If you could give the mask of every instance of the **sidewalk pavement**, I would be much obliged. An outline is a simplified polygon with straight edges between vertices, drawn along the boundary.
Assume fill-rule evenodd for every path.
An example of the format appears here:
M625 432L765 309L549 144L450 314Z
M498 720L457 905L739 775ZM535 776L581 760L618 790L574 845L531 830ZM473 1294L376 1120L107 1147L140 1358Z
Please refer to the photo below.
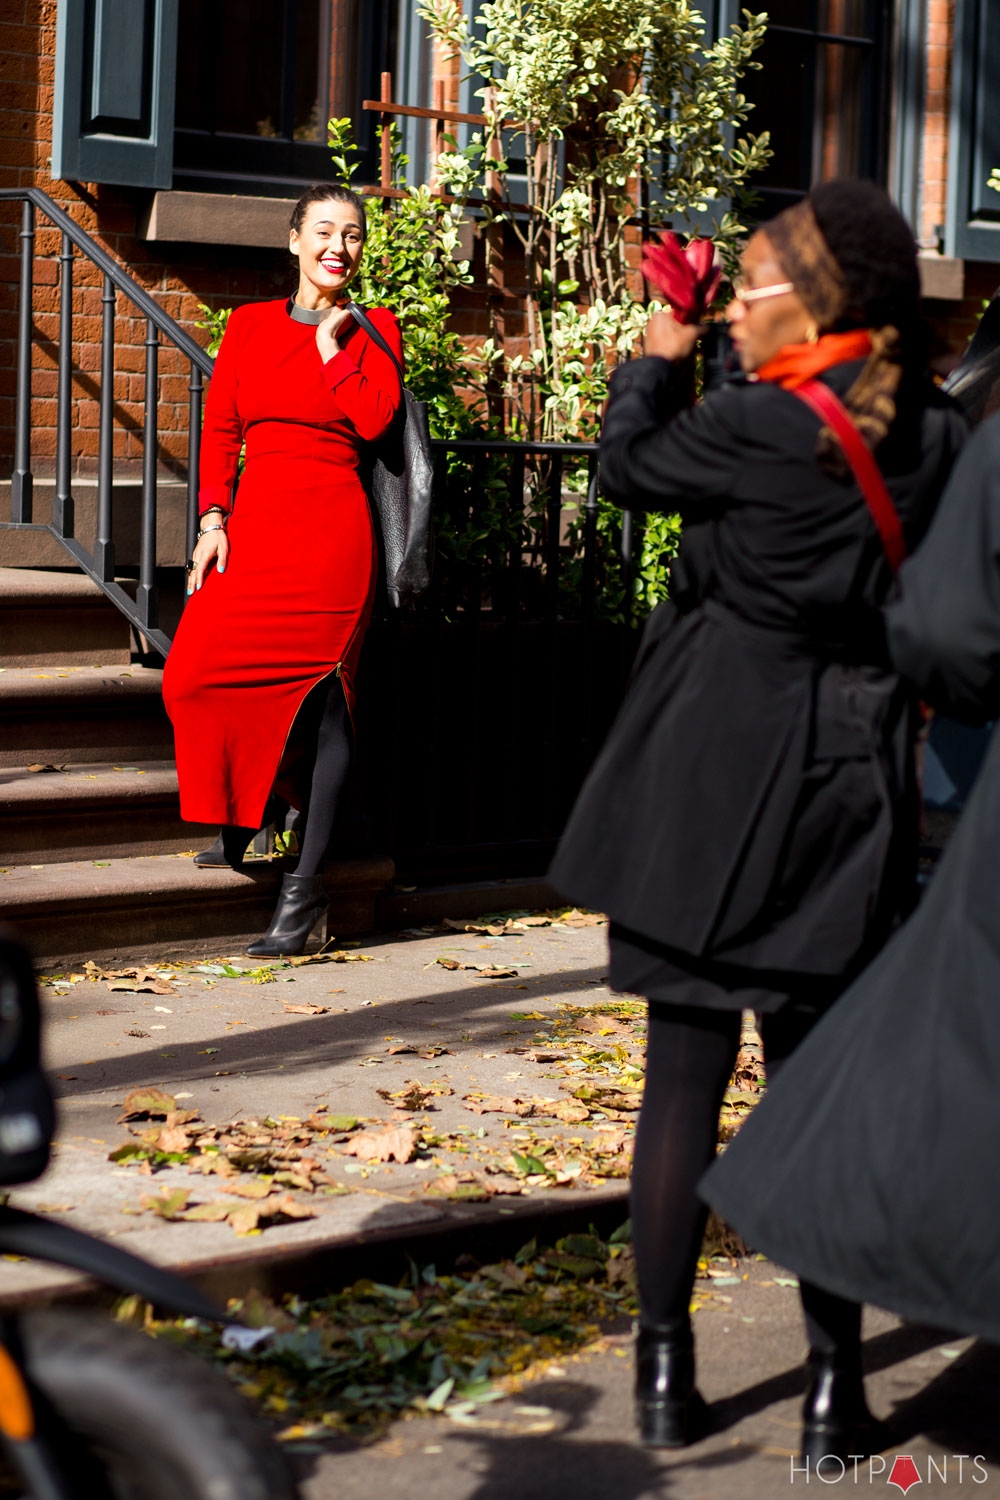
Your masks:
M11 1193L14 1205L37 1208L228 1292L293 1284L301 1266L312 1285L358 1274L357 1257L374 1256L378 1238L421 1256L421 1236L447 1234L507 1256L527 1217L547 1208L576 1209L608 1231L625 1218L628 1153L643 1038L643 1008L606 988L606 928L559 923L496 935L436 928L369 940L343 949L344 961L278 967L226 952L227 965L149 964L159 975L61 979L43 986L47 1063L60 1094L60 1125L53 1165L41 1181ZM344 1438L293 1445L308 1500L367 1500L371 1494L444 1500L727 1500L780 1495L818 1479L791 1472L804 1353L797 1295L786 1274L752 1259L695 1313L702 1389L712 1405L717 1431L682 1454L650 1454L632 1440L630 1332L623 1327L526 1382L521 1393L477 1410L460 1425L444 1415L399 1422L376 1444L354 1447ZM958 1486L1000 1496L1000 1351L868 1311L866 1333L872 1407L890 1422L889 1468L841 1479L841 1487L886 1487L894 1453L911 1454L924 1484ZM257 1233L237 1234L230 1223L161 1219L141 1198L163 1198L166 1211L259 1206L261 1188L316 1217L264 1219ZM70 1274L29 1262L7 1262L0 1306L74 1286ZM153 1087L170 1096L180 1116L117 1123L130 1092ZM387 1128L416 1159L375 1161L358 1142L365 1134L383 1156ZM166 994L108 988L119 983L157 983ZM128 1165L107 1158L122 1145L141 1154ZM154 1143L179 1148L146 1162ZM208 1170L228 1153L237 1169Z
M633 1439L631 1333L619 1329L590 1351L561 1362L513 1396L457 1423L441 1416L400 1422L372 1448L326 1447L298 1456L305 1500L365 1500L374 1495L400 1500L618 1500L769 1500L799 1494L900 1496L910 1466L897 1467L895 1488L889 1485L896 1456L910 1456L921 1483L916 1495L939 1491L1000 1496L1000 1349L905 1325L889 1314L868 1309L865 1318L867 1386L872 1409L888 1421L889 1444L883 1458L849 1467L842 1478L835 1463L805 1474L796 1458L804 1347L797 1294L793 1288L774 1285L774 1266L748 1262L727 1306L714 1301L694 1314L701 1388L710 1405L716 1432L687 1450L672 1452L643 1450Z
M13 1205L38 1209L232 1293L261 1280L261 1267L312 1251L333 1254L374 1236L408 1237L554 1207L619 1202L615 1223L625 1219L626 1140L633 1110L567 1125L521 1102L524 1120L463 1103L466 1093L494 1096L496 1105L547 1097L572 1118L587 1114L561 1085L618 1085L628 1045L641 1058L641 1005L624 1023L609 1017L610 1042L583 1032L569 1054L558 1044L564 1005L587 1007L615 1002L606 985L606 928L597 926L529 928L503 937L436 928L344 946L344 961L289 966L222 951L246 976L227 977L213 961L168 965L148 956L163 994L109 988L136 979L90 979L83 968L42 985L45 1062L60 1097L57 1144L51 1168L38 1183L12 1191ZM142 1198L188 1192L188 1209L220 1200L220 1193L305 1157L308 1177L329 1177L311 1192L278 1182L276 1190L316 1217L267 1223L256 1235L237 1235L227 1222L167 1222L141 1203ZM172 1125L162 1117L117 1124L129 1093L149 1086L169 1094L178 1111L198 1113L187 1132L209 1128L150 1176L140 1162L112 1163L108 1153ZM587 1140L587 1171L553 1188L553 1175L510 1171L512 1146L554 1152L570 1137ZM238 1121L256 1121L235 1138L241 1165L255 1149L265 1156L231 1182L190 1168L205 1165L198 1140L214 1142ZM75 1284L71 1273L27 1262L6 1266L0 1305ZM411 1129L423 1160L381 1162L347 1154L357 1135L400 1126ZM299 1144L275 1140L286 1160L267 1161L267 1117L308 1121ZM359 1121L355 1131L325 1131L322 1112ZM591 1041L590 1054L615 1043L619 1054L590 1065L578 1053ZM407 1093L416 1084L416 1110L404 1110L379 1094ZM507 971L507 978L481 977L481 970L460 964Z

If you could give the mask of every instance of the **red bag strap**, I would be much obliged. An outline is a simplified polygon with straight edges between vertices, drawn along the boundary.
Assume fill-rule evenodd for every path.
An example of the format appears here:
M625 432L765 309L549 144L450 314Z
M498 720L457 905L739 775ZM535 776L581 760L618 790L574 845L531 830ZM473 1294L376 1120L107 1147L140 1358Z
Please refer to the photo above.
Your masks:
M810 407L832 431L840 443L879 534L887 560L895 574L905 559L907 551L901 521L878 465L843 403L829 387L817 379L811 379L796 387L792 393Z

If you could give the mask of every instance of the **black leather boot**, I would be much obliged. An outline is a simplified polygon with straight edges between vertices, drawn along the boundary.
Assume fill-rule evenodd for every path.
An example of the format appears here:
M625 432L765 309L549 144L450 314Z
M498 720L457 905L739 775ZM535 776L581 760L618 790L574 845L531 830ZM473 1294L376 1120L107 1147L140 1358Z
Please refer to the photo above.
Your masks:
M648 1447L683 1447L697 1440L708 1429L708 1410L695 1385L695 1366L692 1330L686 1320L676 1326L656 1327L640 1327L636 1347L636 1418L641 1442Z
M211 846L195 855L192 863L201 867L225 867L241 869L247 848L259 830L233 826L223 828Z
M327 910L329 901L322 876L284 874L278 901L270 926L264 936L248 946L247 953L252 956L294 956L303 953L311 931Z
M853 1455L868 1456L881 1450L884 1436L881 1426L868 1409L859 1358L810 1350L807 1360L807 1386L803 1409L801 1461L809 1460L813 1468L827 1454L846 1462Z

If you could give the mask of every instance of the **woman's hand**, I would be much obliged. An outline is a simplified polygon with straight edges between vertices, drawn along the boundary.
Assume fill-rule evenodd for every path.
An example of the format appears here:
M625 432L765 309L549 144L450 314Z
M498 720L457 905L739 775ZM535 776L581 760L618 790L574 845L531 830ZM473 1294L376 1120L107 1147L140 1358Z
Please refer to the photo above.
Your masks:
M210 568L214 563L220 575L224 573L229 556L230 546L226 531L220 528L200 535L196 542L192 558L194 565L188 573L187 592L189 596L201 588Z
M339 352L340 346L337 335L344 326L354 322L352 315L346 308L336 308L317 325L315 339L322 362L325 364Z
M681 324L670 313L657 312L648 320L644 336L644 353L648 356L657 356L676 362L684 360L692 354L701 330L698 324Z

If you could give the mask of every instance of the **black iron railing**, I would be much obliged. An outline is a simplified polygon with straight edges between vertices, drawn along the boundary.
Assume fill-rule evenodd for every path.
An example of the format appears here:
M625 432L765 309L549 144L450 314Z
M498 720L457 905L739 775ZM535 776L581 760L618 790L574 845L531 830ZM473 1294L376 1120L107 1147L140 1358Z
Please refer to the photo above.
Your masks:
M0 189L0 201L22 201L14 463L11 484L10 520L0 527L48 532L158 651L165 656L171 640L159 627L156 575L158 361L161 337L176 348L189 364L189 424L187 466L187 546L190 554L197 522L197 484L203 377L212 375L213 359L56 203L40 189ZM143 445L138 586L135 599L116 580L113 516L115 315L120 293L146 318ZM76 538L71 469L73 348L73 271L77 251L103 274L102 303L96 534L92 553ZM32 428L32 338L35 226L38 211L61 233L55 484L51 521L38 523L33 517Z
M491 459L508 458L503 480L508 512L501 527L507 543L504 556L481 561L479 572L463 601L463 610L479 611L484 589L488 590L493 609L509 617L522 612L550 622L565 613L586 620L594 617L601 585L598 529L599 495L598 444L591 442L524 442L486 437L435 441L438 459L436 507L440 530L448 504L447 456L465 455L469 466L466 478L473 514L481 505L486 473ZM641 529L631 511L622 511L615 541L619 587L626 602L632 599L635 561L641 549ZM563 587L566 562L574 558L580 563L579 584L571 604ZM572 542L566 538L564 520L579 506L579 526ZM574 470L575 487L566 489L567 469ZM533 575L537 586L530 594L525 586ZM580 471L586 467L586 486L579 485ZM622 616L631 616L627 603Z

